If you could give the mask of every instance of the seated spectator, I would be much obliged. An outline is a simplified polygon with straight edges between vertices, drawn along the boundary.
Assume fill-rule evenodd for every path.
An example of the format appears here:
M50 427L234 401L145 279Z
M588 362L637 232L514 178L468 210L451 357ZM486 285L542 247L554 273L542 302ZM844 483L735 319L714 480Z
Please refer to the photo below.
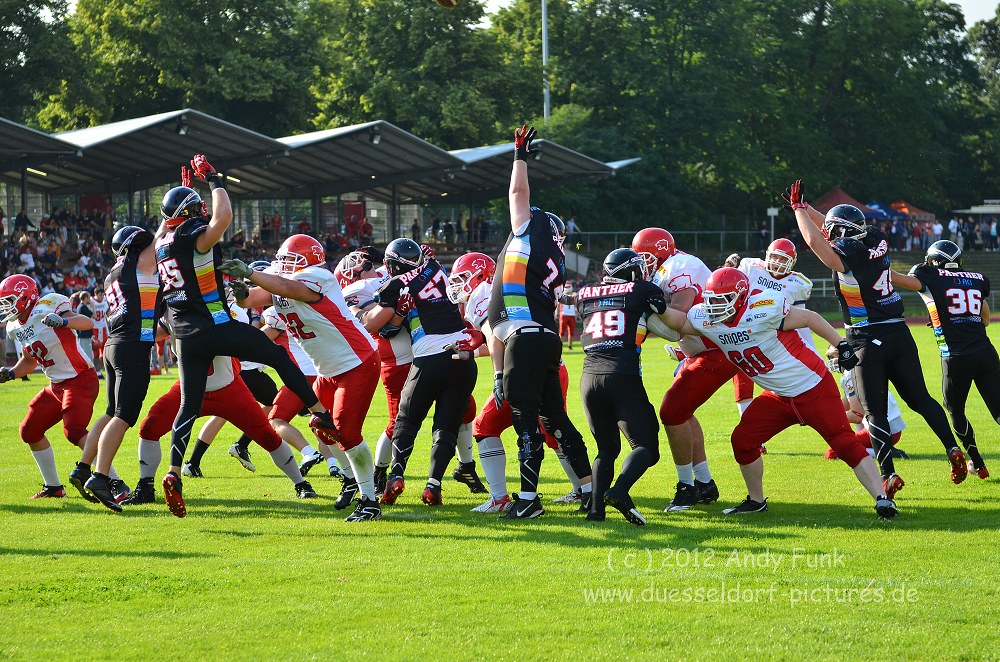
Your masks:
M312 224L308 220L304 219L298 223L296 227L299 234L304 234L311 235L312 231Z

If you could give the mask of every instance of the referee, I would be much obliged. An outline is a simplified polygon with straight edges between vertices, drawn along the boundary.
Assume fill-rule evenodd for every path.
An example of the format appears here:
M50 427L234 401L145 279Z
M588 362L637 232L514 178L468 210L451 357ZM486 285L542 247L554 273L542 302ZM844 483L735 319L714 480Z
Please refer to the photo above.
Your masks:
M513 426L518 436L521 489L515 502L505 517L511 519L535 518L545 513L536 491L546 438L539 426L539 416L544 427L559 442L579 478L590 478L589 460L582 437L567 416L559 380L559 365L562 347L555 318L556 306L565 282L565 257L562 245L566 227L557 215L530 206L527 164L536 130L526 125L515 131L515 152L509 194L512 232L496 262L501 265L501 277L495 278L488 310L488 320L494 334L491 356L494 368L494 395L499 408L505 401L511 406ZM589 509L589 498L585 498L581 510Z

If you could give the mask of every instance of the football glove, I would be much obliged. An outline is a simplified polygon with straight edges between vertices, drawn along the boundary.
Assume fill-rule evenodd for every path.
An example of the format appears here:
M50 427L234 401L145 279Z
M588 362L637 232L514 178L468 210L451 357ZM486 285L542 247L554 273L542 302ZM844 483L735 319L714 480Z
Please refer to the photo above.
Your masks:
M2 367L0 370L0 384L16 379L14 373L12 369L7 367Z
M740 257L738 253L733 253L727 257L723 265L724 267L738 268L740 261Z
M503 381L503 372L494 372L493 391L493 395L498 409L502 408L504 404Z
M249 295L249 287L243 280L234 280L229 283L230 289L237 301L245 300Z
M207 160L203 154L195 154L190 163L193 174L200 179L207 181L212 178L217 176L217 171Z
M231 259L221 262L219 269L221 272L238 279L248 279L253 272L246 263L238 259Z
M49 313L42 319L42 323L47 326L55 329L64 327L68 325L68 320L65 318L55 313Z
M408 314L414 308L415 303L411 295L405 292L400 294L394 312L398 317L406 318Z
M859 359L849 344L846 340L841 340L836 347L838 355L838 364L842 372L847 372L853 369L859 363Z
M180 170L181 174L181 185L190 188L193 182L192 177L193 174L191 169L186 166L181 166Z
M425 260L428 261L436 258L436 253L433 248L426 244L421 244L420 247Z
M808 209L808 204L804 198L804 183L800 180L796 180L784 193L782 197L786 203L787 207L794 211L798 209Z
M534 153L531 149L531 142L536 138L537 133L534 127L530 127L525 124L519 129L515 129L514 133L515 137L514 141L515 147L515 160L527 161L529 155Z

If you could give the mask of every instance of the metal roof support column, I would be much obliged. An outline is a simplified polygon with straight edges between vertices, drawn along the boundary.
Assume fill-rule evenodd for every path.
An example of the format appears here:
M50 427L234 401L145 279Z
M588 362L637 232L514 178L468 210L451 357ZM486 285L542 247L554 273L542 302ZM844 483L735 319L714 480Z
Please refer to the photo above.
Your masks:
M399 201L398 186L394 183L391 188L391 198L389 212L389 235L394 238L401 236L399 229Z
M314 186L312 188L311 211L311 222L314 236L319 237L321 236L320 229L320 222L321 198L318 191L318 187Z
M135 225L134 208L134 203L133 199L135 194L134 188L131 183L129 180L128 193L128 218L125 225ZM113 227L113 231L117 230Z
M28 184L27 171L26 167L22 167L21 171L20 190L21 201L20 208L25 210L26 214L28 204L27 200L28 194ZM17 212L12 212L12 214L16 216ZM12 229L13 225L11 225Z

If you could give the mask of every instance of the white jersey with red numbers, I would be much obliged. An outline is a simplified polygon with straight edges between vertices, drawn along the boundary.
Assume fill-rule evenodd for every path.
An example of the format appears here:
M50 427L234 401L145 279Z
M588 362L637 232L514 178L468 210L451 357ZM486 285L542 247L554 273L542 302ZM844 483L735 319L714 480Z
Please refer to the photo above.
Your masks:
M681 251L676 251L673 255L666 260L662 264L652 276L652 282L661 288L665 294L669 305L672 295L685 289L695 289L695 303L701 303L704 286L713 272L699 258ZM694 356L706 350L706 346L702 338L695 336L683 336L677 344L687 356Z
M401 332L396 334L390 339L384 338L377 334L375 338L382 363L390 366L395 365L403 365L412 363L413 359L411 338L409 333ZM349 307L365 308L373 303L375 294L378 290L390 277L385 269L380 267L377 271L378 277L358 280L343 289L343 295Z
M376 348L375 341L351 312L344 299L341 288L334 275L326 269L318 266L310 266L294 273L290 277L323 296L319 302L310 303L274 296L274 306L290 334L312 360L320 377L333 377L344 373L360 365Z
M816 352L808 348L796 332L779 329L792 304L771 292L763 292L749 298L745 307L734 321L729 323L712 323L708 321L701 303L695 306L688 312L688 319L693 327L717 345L731 362L761 387L783 397L796 397L816 386L828 372L826 365Z
M92 318L94 325L94 335L102 338L106 338L108 334L107 319L109 309L109 305L107 299L100 301L96 299L92 299L91 307L92 313Z
M43 324L42 319L49 313L60 315L71 312L70 298L53 293L41 297L34 307L27 321L23 324L17 319L6 324L7 337L13 337L26 354L35 359L51 382L56 383L73 378L86 371L93 368L93 364L80 347L76 333L68 327L53 329Z
M272 305L263 311L261 318L264 325L281 332L279 336L275 339L275 343L285 348L293 360L306 377L314 377L318 374L312 361L299 344L287 332L287 328Z
M231 313L234 319L240 322L250 324L250 316L248 310L236 304L235 298L230 298L229 302ZM250 361L240 361L240 366L242 370L256 370L264 368L264 364Z
M746 274L750 283L751 296L761 291L770 291L783 296L793 305L804 308L804 302L811 297L812 281L799 272L793 271L781 278L774 277L766 268L765 261L759 258L743 258L738 266L739 270ZM806 328L796 330L808 347L816 351L811 330Z
M228 386L234 382L240 370L240 362L234 358L227 356L218 356L214 358L206 380L206 392L211 392L220 390Z
M489 304L492 291L492 282L483 282L473 291L465 305L464 314L464 318L477 330L481 330L483 326L487 321Z

